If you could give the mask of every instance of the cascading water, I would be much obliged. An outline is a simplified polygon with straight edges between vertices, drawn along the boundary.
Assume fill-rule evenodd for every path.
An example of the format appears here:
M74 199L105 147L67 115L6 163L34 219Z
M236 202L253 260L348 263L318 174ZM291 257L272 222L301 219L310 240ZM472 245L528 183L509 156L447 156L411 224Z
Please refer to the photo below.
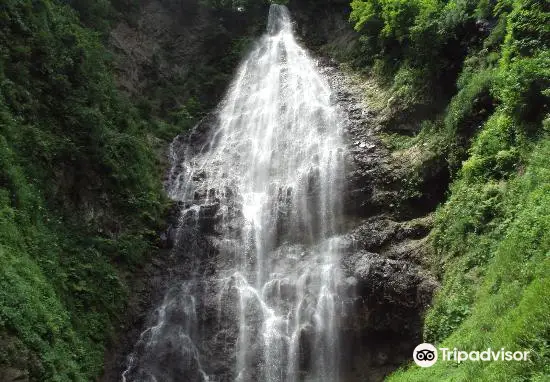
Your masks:
M241 66L232 85L217 114L210 139L200 150L182 152L176 140L172 145L173 160L168 187L169 195L183 205L178 237L179 242L190 239L184 232L200 231L201 217L210 216L214 228L202 231L216 247L217 255L213 280L217 304L216 323L201 323L197 316L197 307L206 305L203 289L194 286L204 277L199 271L181 287L172 288L157 311L150 328L143 332L123 376L124 381L180 381L219 380L213 367L209 369L209 341L235 342L224 347L235 354L224 354L233 363L231 379L238 381L337 381L339 377L339 318L342 310L338 292L340 269L337 237L341 225L344 151L338 114L332 103L329 86L319 73L315 63L295 40L288 11L284 6L271 5L267 31ZM219 335L230 318L235 322L235 338ZM208 337L201 325L211 325L210 331L220 333ZM169 356L162 356L164 349L170 349Z

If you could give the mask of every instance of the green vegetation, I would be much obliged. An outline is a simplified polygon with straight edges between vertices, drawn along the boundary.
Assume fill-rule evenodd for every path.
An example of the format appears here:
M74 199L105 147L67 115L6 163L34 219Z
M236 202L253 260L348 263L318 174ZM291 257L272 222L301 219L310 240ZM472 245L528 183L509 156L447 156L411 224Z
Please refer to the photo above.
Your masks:
M162 71L161 67L173 67L177 58L166 45L156 52L142 92L128 96L116 88L112 55L106 48L111 27L122 20L136 26L139 7L136 1L106 0L5 0L0 7L0 379L26 377L33 381L95 381L102 371L105 346L113 339L114 329L121 325L133 273L145 264L157 247L169 203L163 192L161 178L164 168L158 153L177 134L193 125L211 107L224 89L259 22L245 22L253 11L262 12L262 24L267 2L224 2L198 1L185 4L166 2L167 7L189 7L209 16L194 24L204 46L192 47L199 53L189 65L194 71Z
M32 381L95 381L102 372L105 348L123 319L132 276L158 248L159 234L164 227L169 202L163 192L161 177L164 169L158 153L177 134L193 125L213 104L225 87L259 22L241 22L268 3L250 2L256 8L238 9L241 3L220 2L218 7L208 0L200 11L209 16L193 25L208 31L200 41L212 51L194 58L192 72L160 70L161 66L170 67L177 59L165 45L154 55L145 88L140 93L127 96L115 87L113 56L106 48L111 27L122 20L135 26L139 8L137 1L105 0L5 0L0 7L0 379L28 378ZM166 2L165 6L201 8L204 1L186 3Z
M155 246L167 202L163 196L157 161L149 137L155 134L155 126L142 119L136 108L115 89L107 55L101 41L101 34L83 27L77 14L71 7L55 1L7 0L0 7L0 376L7 365L27 373L32 381L58 381L93 380L101 373L104 348L123 309L126 293L126 274L144 261Z
M354 64L368 67L372 73L388 83L393 95L397 95L403 111L417 110L439 98L445 100L433 112L426 112L418 134L412 137L395 134L383 135L388 146L395 150L410 150L435 141L439 146L439 155L447 157L452 179L448 200L436 212L435 227L431 235L432 253L428 261L442 280L442 286L425 318L424 339L439 346L467 350L483 350L489 347L531 351L530 362L440 362L428 369L410 366L392 374L390 381L457 381L548 380L550 375L550 173L550 6L546 1L436 0L352 0L351 20L361 35L362 53L357 56Z
M222 59L200 66L192 77L151 78L148 90L140 99L129 100L115 88L110 55L104 46L109 28L118 17L131 17L135 2L112 1L4 0L0 6L0 379L7 366L28 373L32 381L87 381L96 379L102 370L104 348L124 310L129 274L145 262L155 248L168 202L163 195L155 142L171 139L176 133L190 126L211 106L204 94L214 92L225 84L250 38L224 35ZM392 381L549 380L550 372L550 4L541 0L352 0L351 19L361 36L359 42L345 47L346 58L354 48L352 65L367 70L391 92L376 108L392 107L392 113L414 118L419 126L412 136L393 131L382 136L394 153L412 152L420 159L411 166L422 167L422 153L446 158L452 179L448 200L436 211L429 264L443 283L425 319L424 339L439 345L470 350L501 347L531 351L531 362L439 363L427 370L409 366L391 375ZM221 17L242 12L264 13L267 1L203 0ZM413 194L418 180L413 178L407 194ZM156 72L160 63L155 61L151 72Z
M446 347L468 350L483 350L489 347L499 349L503 347L512 350L530 350L530 362L465 362L458 366L450 362L439 362L428 370L414 366L394 374L390 381L422 381L429 379L463 381L474 380L491 381L514 380L546 381L550 373L550 299L547 291L550 286L550 155L550 140L544 139L533 147L533 152L527 156L525 170L508 181L470 177L469 159L465 164L463 176L454 183L449 201L438 211L434 242L438 257L432 261L443 264L443 286L425 320L425 340Z

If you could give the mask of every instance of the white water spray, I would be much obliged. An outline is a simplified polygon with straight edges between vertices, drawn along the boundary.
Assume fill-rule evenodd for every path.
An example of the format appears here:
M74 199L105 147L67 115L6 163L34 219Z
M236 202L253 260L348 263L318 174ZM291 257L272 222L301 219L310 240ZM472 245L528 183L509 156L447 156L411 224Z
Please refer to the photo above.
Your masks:
M181 163L176 155L172 155L173 163L168 191L173 199L184 202L186 209L198 215L201 207L215 204L220 218L216 228L217 240L226 244L220 246L220 257L225 260L218 264L216 272L219 280L219 301L232 289L238 292L238 336L235 355L234 376L236 381L337 381L339 377L339 308L337 289L340 273L337 235L341 226L344 146L341 139L341 128L336 110L332 104L329 86L319 73L315 63L295 40L288 11L285 6L271 5L267 32L241 66L220 109L211 139L199 153ZM200 354L203 361L209 354Z

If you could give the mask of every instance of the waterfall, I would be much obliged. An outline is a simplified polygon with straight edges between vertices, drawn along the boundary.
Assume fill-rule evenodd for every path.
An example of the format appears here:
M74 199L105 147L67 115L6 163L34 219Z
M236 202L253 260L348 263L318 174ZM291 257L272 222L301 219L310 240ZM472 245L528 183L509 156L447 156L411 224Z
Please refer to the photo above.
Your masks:
M344 147L338 113L331 100L331 90L311 57L296 41L287 7L273 4L270 9L267 31L241 65L210 127L210 134L200 149L191 149L176 139L171 147L172 167L167 187L169 195L182 205L180 225L174 252L200 262L213 261L213 275L195 269L190 279L171 289L151 320L151 326L143 332L123 374L123 381L184 381L227 380L218 376L213 364L224 356L231 365L231 379L237 381L338 381L340 352L339 327L341 304L338 293L341 278L338 239L342 223L343 158ZM189 232L200 233L217 249L213 260L194 252L200 245L190 245L193 235ZM205 295L205 285L215 293L215 318L200 319L200 309L212 304Z

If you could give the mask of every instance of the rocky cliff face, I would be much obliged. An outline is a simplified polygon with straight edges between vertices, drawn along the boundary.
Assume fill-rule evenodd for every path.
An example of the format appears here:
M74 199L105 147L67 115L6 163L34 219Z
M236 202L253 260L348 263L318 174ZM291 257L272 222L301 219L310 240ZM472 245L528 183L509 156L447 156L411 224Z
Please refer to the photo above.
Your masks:
M371 107L362 82L347 74L331 59L319 58L318 65L333 89L334 101L345 114L345 137L348 148L346 160L345 233L340 244L343 255L341 266L346 281L339 287L345 297L347 312L341 326L341 338L351 343L353 351L342 354L341 363L345 381L378 381L411 358L412 350L421 340L421 318L438 284L423 267L427 236L431 228L430 213L441 199L443 190L432 189L433 180L442 176L443 167L429 161L429 155L417 155L428 170L418 175L411 166L410 157L392 155L378 135L384 128L388 112ZM191 280L200 274L200 281L192 282L191 289L205 297L197 308L196 324L200 329L199 354L209 354L208 359L192 365L190 380L200 379L199 369L204 368L221 380L232 380L234 360L227 354L233 354L238 332L231 307L237 304L229 286L222 318L218 309L219 302L213 286L219 282L214 274L216 263L225 260L218 256L219 239L216 227L219 222L218 205L212 204L201 207L198 220L186 222L192 216L173 216L172 227L182 223L190 228L181 230L176 238L173 227L165 235L168 249L141 273L130 315L131 319L118 344L107 358L105 381L116 381L125 368L126 359L145 324L154 322L159 312L149 313L160 301L164 292L185 280ZM192 28L183 28L178 23L183 14L173 13L160 2L145 3L137 31L123 22L112 33L113 42L122 56L120 82L131 93L142 92L148 81L147 70L156 54L167 55L162 45L168 43L177 58L171 67L164 58L160 73L165 76L175 72L191 74L198 63L197 52L216 47L210 45L208 14L195 13L197 24ZM296 2L296 23L304 42L321 51L334 44L353 44L355 35L346 23L346 3L331 3L332 10L319 14L307 9L308 4ZM209 137L212 121L207 116L193 131L179 136L175 142L176 156L190 155L201 147ZM416 178L417 193L406 192L407 179ZM180 29L179 34L172 35L173 28ZM174 352L173 358L176 363L179 355ZM321 18L317 24L312 18ZM184 314L178 318L185 321Z
M414 176L411 169L403 158L393 156L378 135L384 128L383 113L369 105L369 98L365 96L364 85L342 71L335 62L321 59L320 63L334 91L336 103L347 112L346 135L348 146L347 169L346 173L347 187L345 207L349 225L348 240L341 265L354 284L356 296L353 312L343 328L345 338L353 339L353 355L347 358L349 374L345 380L354 381L379 381L388 373L410 359L414 347L421 342L422 314L430 302L438 282L422 267L427 237L431 227L430 211L435 207L434 201L410 196L403 191L407 179ZM419 188L428 183L430 175L420 181Z
M187 104L190 100L203 110L211 109L221 97L234 71L248 38L260 34L264 27L265 6L240 12L232 9L217 9L197 0L141 0L137 11L129 15L115 25L110 34L109 43L114 54L118 85L134 98L148 100L163 113L178 112L180 107ZM256 13L262 13L262 17L256 17Z

